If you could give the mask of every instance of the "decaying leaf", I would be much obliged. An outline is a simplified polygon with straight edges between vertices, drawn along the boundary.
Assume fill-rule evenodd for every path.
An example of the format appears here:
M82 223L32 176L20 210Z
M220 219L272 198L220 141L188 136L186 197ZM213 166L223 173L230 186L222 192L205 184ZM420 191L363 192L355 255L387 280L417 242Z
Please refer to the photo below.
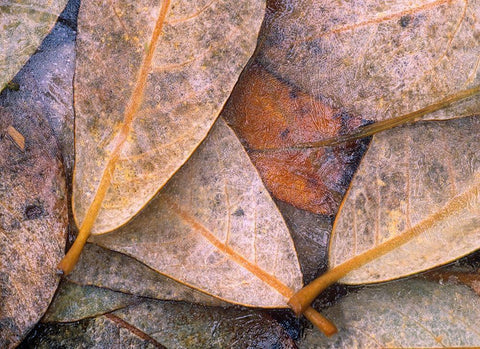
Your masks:
M374 250L390 242L391 248L388 253L352 271L340 281L347 283L366 283L383 281L411 274L449 262L471 252L480 247L480 152L478 138L480 131L480 116L456 120L419 123L413 126L399 128L376 135L353 180L333 228L329 260L331 268L360 255L367 257Z
M242 140L249 151L249 155L269 190L274 197L305 210L330 215L336 212L360 157L364 151L365 141L356 141L334 147L302 148L302 145L324 141L354 132L364 121L331 107L321 100L315 98L271 74L258 64L253 64L248 67L237 84L224 110L222 115Z
M127 222L146 204L187 159L205 136L218 115L243 67L253 52L265 5L263 0L236 1L230 0L189 2L164 0L155 2L147 1L115 2L82 1L79 17L79 27L75 81L76 135L76 159L73 190L75 219L82 232L93 226L92 234L100 234L110 231Z
M339 326L339 333L330 339L323 336L314 328L306 331L304 340L298 344L298 348L327 348L331 349L356 348L425 348L454 347L478 347L480 343L480 332L477 326L480 320L480 298L466 286L449 284L441 285L437 283L423 280L406 280L362 289L357 292L349 294L332 307L326 310L325 314Z
M15 1L2 1L0 4L0 92L20 69L35 51L43 39L56 22L58 16L65 6L68 0L17 0Z
M44 317L42 318L42 322L72 322L81 320L90 317L94 317L120 309L139 302L139 299L127 294L93 286L82 286L66 281L62 281L48 310Z
M167 300L186 301L208 305L225 306L229 304L184 285L169 278L155 271L133 258L114 251L105 249L94 244L87 243L84 249L77 265L73 272L66 278L75 283L83 285L90 285L139 296Z
M222 119L219 119L207 138L187 162L147 207L127 225L110 234L92 236L91 241L104 247L130 255L154 269L179 281L229 302L252 306L273 307L284 307L288 298L302 286L302 278L295 250L287 227L238 140Z
M66 237L67 217L65 181L58 146L47 121L33 108L22 103L12 102L9 97L10 91L4 91L0 96L0 279L0 347L7 348L15 346L35 324L45 312L60 279L56 272L56 266L64 254ZM24 150L20 149L13 138L6 134L10 126L25 140Z
M260 59L266 67L311 94L330 100L332 104L369 120L379 121L406 114L433 104L448 95L480 84L480 1L422 0L418 1L400 0L386 2L379 0L334 2L324 1L301 0L293 2L276 1L275 11L268 18L265 34L261 41ZM448 111L440 111L428 118L449 118L477 114L480 106L479 96L461 103Z
M293 341L278 323L266 314L260 311L240 309L208 307L178 302L166 302L142 299L139 303L105 315L68 324L60 323L48 323L37 326L35 335L28 338L20 348L72 348L76 347L117 348L131 347L136 348L286 348L295 348ZM87 303L78 304L78 309L81 313L87 314L82 308L89 308Z

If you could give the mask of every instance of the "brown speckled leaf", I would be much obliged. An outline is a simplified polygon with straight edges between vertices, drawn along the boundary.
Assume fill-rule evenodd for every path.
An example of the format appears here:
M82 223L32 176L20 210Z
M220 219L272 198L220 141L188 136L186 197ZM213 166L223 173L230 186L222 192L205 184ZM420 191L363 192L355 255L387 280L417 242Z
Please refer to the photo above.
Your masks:
M94 223L92 233L100 234L114 229L130 220L156 193L187 159L205 136L218 115L243 67L253 52L265 5L263 0L235 1L231 0L175 1L155 1L147 0L124 3L117 1L88 1L82 1L79 17L79 32L77 44L77 65L75 79L76 137L76 157L73 196L75 218L79 226L84 225L85 229Z
M8 0L0 2L0 92L35 51L43 39L56 22L58 16L65 6L67 2L66 0Z
M392 1L374 0L359 1L301 0L293 2L272 1L276 10L269 21L260 49L262 62L272 71L312 94L329 99L334 105L366 119L378 121L415 111L447 96L480 84L480 2L459 0L396 0ZM480 104L478 96L448 110L442 110L428 117L433 118L449 118L477 114Z
M287 227L238 140L222 119L219 119L204 142L167 185L147 207L128 224L112 233L92 236L91 241L104 247L130 255L154 269L188 285L233 303L266 307L284 307L292 292L299 289L303 283L295 250Z
M73 272L67 278L71 281L83 285L90 285L132 294L138 296L167 300L186 301L208 305L225 306L229 304L179 283L155 271L133 258L117 252L103 248L91 243L87 243L84 249L77 265Z
M317 213L330 215L335 214L358 162L359 157L363 154L365 141L356 141L334 147L317 147L313 149L297 149L299 145L323 141L354 132L364 122L360 118L349 115L304 92L270 73L258 64L252 64L246 69L232 93L222 115L242 140L249 151L249 155L260 174L267 187L274 197L300 208Z
M363 266L350 272L341 282L354 284L376 282L401 277L447 263L480 248L480 150L479 146L480 120L479 116L447 121L421 123L388 131L374 136L372 143L352 182L333 228L329 260L332 268L356 256L372 254L375 247L393 243L393 250Z
M65 181L58 146L47 121L27 105L19 103L9 105L7 96L4 92L0 97L0 277L0 347L9 348L15 345L35 324L45 312L59 281L56 266L64 254L66 236L67 216ZM8 126L13 126L25 139L25 148L23 152L6 133Z
M480 332L477 325L480 320L480 298L466 286L448 284L440 285L434 282L422 280L406 280L365 288L349 294L332 307L326 310L325 314L339 326L340 332L331 338L327 338L315 329L306 330L304 338L297 344L300 349L320 348L337 349L428 348L471 348L480 346Z

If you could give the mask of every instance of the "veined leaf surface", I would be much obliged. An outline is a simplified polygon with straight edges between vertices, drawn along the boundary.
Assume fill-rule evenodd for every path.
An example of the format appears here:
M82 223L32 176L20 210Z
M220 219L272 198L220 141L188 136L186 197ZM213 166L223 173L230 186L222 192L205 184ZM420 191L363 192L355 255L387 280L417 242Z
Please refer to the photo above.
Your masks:
M91 241L104 247L130 255L163 274L229 302L251 306L274 307L284 307L289 297L302 286L302 276L293 243L286 225L239 141L223 120L219 119L207 138L188 161L145 209L129 223L113 233L92 236Z
M356 174L335 222L332 234L329 261L332 268L359 255L367 255L378 246L390 242L394 248L386 254L350 272L341 282L354 284L379 282L419 272L454 260L480 248L480 152L478 139L480 132L480 116L447 121L419 123L415 125L391 130L376 135Z
M264 10L264 0L236 1L229 0L188 2L184 1L139 1L126 4L114 1L82 1L79 17L79 32L77 44L77 65L75 79L76 139L76 159L73 190L74 214L78 225L93 225L92 234L100 234L112 230L125 223L143 207L187 159L205 136L219 113L241 71L254 49Z
M329 99L333 105L369 120L380 121L406 114L433 104L445 97L480 84L480 2L461 0L397 0L391 1L375 0L357 1L301 0L279 8L270 21L260 51L262 61L268 68L310 94ZM480 100L478 96L426 117L434 119L476 115L480 105Z

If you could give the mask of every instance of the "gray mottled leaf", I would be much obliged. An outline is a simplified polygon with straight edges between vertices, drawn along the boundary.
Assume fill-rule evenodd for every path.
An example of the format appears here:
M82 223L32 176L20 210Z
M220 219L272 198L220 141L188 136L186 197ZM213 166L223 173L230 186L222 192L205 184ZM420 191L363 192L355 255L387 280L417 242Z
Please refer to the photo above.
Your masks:
M480 321L480 298L466 286L447 284L441 285L435 282L413 279L365 288L350 294L343 298L336 304L323 313L339 327L339 333L328 339L315 329L306 330L305 338L299 343L299 348L370 348L391 348L420 347L424 348L480 346L480 332L477 325Z
M81 286L64 280L60 285L50 306L42 321L45 322L74 322L86 318L93 317L122 308L139 301L130 295L92 286Z
M0 2L0 92L35 51L43 39L54 25L58 16L65 6L67 0L8 0Z

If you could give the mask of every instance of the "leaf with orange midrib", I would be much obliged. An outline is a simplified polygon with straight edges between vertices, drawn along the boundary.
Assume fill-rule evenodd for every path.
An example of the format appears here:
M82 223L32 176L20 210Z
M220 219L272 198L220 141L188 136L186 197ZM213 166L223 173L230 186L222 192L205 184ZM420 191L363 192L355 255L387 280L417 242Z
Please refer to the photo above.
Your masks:
M125 224L145 205L187 159L205 136L218 114L242 68L253 51L261 21L264 4L262 0L253 0L239 4L230 0L224 0L211 4L190 4L166 0L157 5L139 2L121 5L114 2L97 3L92 1L82 2L79 17L79 33L77 41L77 67L75 77L76 137L76 158L73 188L73 207L75 219L81 230L73 250L61 266L66 272L70 270L76 256L90 234L101 234Z

